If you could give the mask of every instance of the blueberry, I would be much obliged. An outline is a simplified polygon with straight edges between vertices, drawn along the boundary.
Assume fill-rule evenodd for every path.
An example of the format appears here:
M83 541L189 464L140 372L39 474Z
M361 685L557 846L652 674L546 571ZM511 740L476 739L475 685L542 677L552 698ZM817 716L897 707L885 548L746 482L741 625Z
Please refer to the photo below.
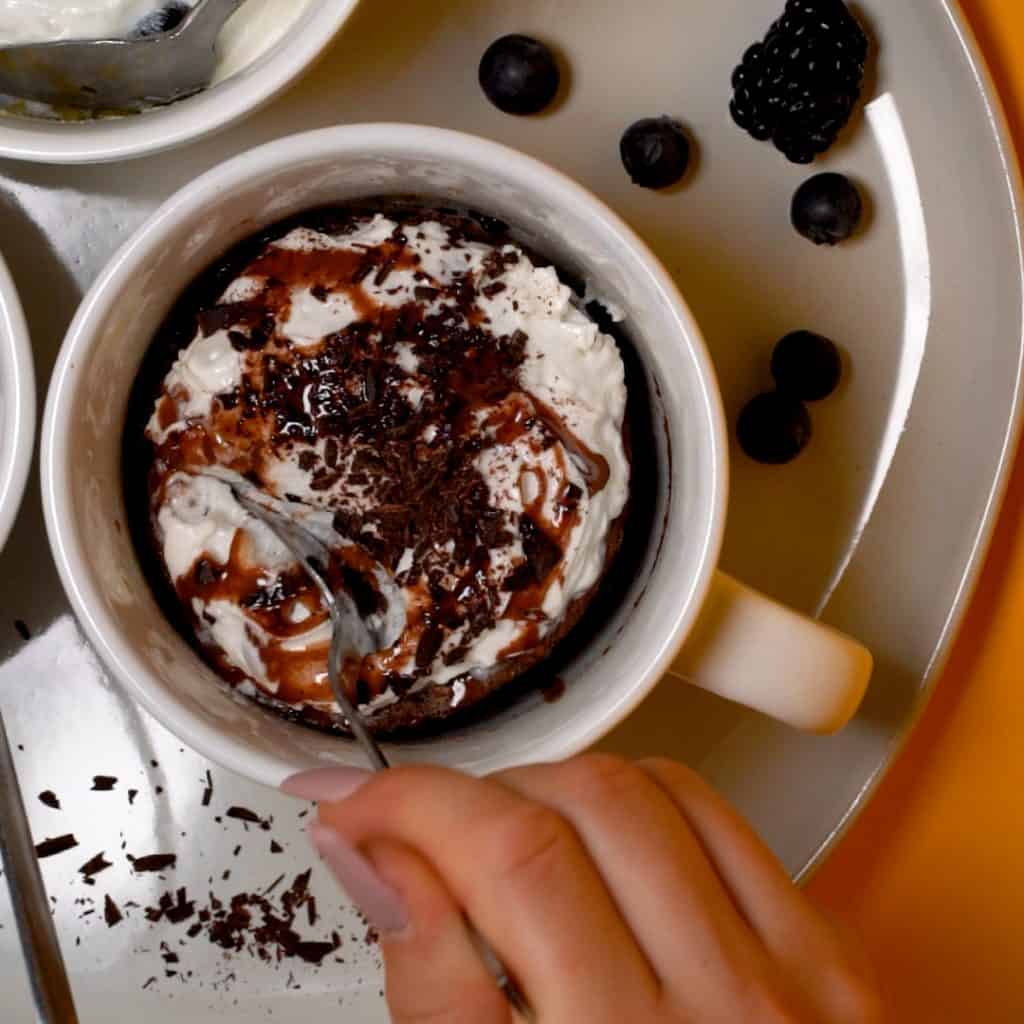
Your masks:
M143 17L136 25L133 35L142 38L162 34L178 27L192 9L186 3L176 0Z
M792 201L791 216L793 226L802 235L818 245L834 245L851 237L861 221L863 210L861 197L855 185L845 176L835 173L823 173L808 179L796 192Z
M521 34L511 34L494 41L484 54L479 67L479 82L488 99L501 110L509 114L526 115L538 113L553 101L559 89L560 73L552 51L540 41Z
M806 448L811 438L812 426L809 414L803 403L797 399L779 392L768 392L759 395L749 402L738 417L737 437L741 447L748 456L759 463L779 465L792 461Z
M819 401L831 395L837 389L842 373L842 361L838 348L830 339L803 329L789 334L776 345L771 362L771 369L779 390L803 401Z
M653 189L661 189L677 183L685 175L690 159L690 143L681 125L671 117L663 116L642 119L631 125L623 134L620 144L620 151L623 163L633 182L642 187Z

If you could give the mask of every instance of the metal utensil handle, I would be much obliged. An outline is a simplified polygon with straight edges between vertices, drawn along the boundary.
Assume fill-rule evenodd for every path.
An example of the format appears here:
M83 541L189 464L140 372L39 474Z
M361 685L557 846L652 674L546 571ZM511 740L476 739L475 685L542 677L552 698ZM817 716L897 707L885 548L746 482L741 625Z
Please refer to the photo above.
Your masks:
M181 25L179 30L187 30L192 38L203 34L209 37L210 44L212 45L224 24L246 0L205 0L192 10L192 12Z
M353 734L369 760L374 771L383 771L391 766L364 722L363 716L349 698L344 688L343 671L345 654L339 641L341 633L338 621L338 610L332 595L328 600L332 620L333 632L328 661L328 678L334 696ZM325 596L330 594L325 581ZM310 574L316 577L316 573L310 569Z
M63 958L54 927L18 782L3 718L0 713L0 854L7 879L15 919L27 968L34 1001L43 1024L77 1024L78 1019Z

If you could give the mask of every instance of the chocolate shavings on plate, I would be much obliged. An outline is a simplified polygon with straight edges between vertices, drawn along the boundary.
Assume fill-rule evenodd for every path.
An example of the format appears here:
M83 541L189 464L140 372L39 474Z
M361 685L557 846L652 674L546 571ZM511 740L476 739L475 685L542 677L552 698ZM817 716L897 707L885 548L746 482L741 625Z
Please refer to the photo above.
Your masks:
M58 837L49 838L37 844L35 848L38 859L43 859L63 853L78 846L78 841L72 833Z

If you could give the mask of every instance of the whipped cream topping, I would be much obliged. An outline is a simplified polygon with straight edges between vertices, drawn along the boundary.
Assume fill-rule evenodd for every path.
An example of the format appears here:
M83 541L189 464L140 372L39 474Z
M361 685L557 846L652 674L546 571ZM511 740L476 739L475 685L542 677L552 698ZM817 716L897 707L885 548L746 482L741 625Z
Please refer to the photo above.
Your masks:
M167 373L146 432L158 450L151 481L154 534L167 571L195 623L197 637L226 677L294 709L333 707L325 674L330 625L311 584L268 529L245 512L224 483L197 474L212 463L241 473L290 507L314 530L354 542L394 576L404 599L407 629L393 647L363 661L355 695L370 715L431 684L450 684L452 707L464 701L467 681L530 654L556 630L574 602L591 592L607 564L609 532L627 504L630 471L622 437L626 398L623 363L613 339L601 333L551 267L537 266L517 245L465 234L443 220L376 216L354 215L337 224L297 227L270 244L227 286L215 307L199 311L197 332Z

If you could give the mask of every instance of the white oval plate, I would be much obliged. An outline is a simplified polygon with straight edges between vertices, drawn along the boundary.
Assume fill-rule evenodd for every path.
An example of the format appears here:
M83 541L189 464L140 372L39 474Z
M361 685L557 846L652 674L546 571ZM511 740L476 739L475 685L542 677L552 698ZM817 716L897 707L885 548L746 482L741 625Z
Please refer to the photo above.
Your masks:
M847 732L827 740L800 736L668 680L605 746L628 753L667 754L695 764L741 808L798 877L811 870L865 799L924 705L976 579L1016 443L1024 308L1016 172L998 105L959 15L943 0L860 0L881 48L867 115L820 166L854 175L870 197L871 222L859 240L831 252L816 249L794 234L788 223L789 197L808 173L737 131L727 113L731 67L781 10L784 0L647 0L640 5L617 1L391 0L359 5L330 54L297 88L247 123L176 155L105 168L5 168L1 188L17 202L24 247L12 251L42 357L52 361L79 294L128 233L169 193L212 164L275 136L343 121L400 120L434 123L492 137L547 160L592 188L641 231L676 277L707 336L730 418L768 381L768 356L777 337L801 326L832 335L848 354L848 371L840 394L812 409L815 439L801 460L783 470L757 467L736 451L724 568L786 602L815 613L866 641L877 656L878 670L863 712ZM265 965L243 954L226 961L202 939L177 947L190 982L165 977L159 942L178 943L182 929L148 924L137 910L113 930L76 897L150 904L170 886L228 895L310 867L297 805L215 769L211 807L201 806L206 766L109 686L75 633L55 571L40 569L45 539L26 511L0 567L10 584L0 598L0 627L17 616L49 632L27 646L0 630L0 698L16 741L27 794L53 788L65 801L60 813L29 800L38 835L77 834L81 848L44 863L85 1019L134 1023L141 1009L152 1024L264 1019L373 1023L385 1019L372 952L344 914L342 963ZM493 39L508 31L532 32L558 43L573 66L566 102L544 118L502 116L481 97L476 81L478 58ZM618 137L632 119L663 112L685 119L699 147L697 165L686 187L662 196L631 186L617 158ZM15 1024L32 1020L4 902L0 902L0 975ZM182 857L172 877L132 876L118 832L132 854L174 848ZM270 816L285 854L270 854L268 833L217 816L234 803ZM102 848L116 864L86 890L75 869ZM341 900L319 868L313 877L322 917L333 924ZM114 794L87 791L93 773L122 777ZM123 790L141 789L130 809ZM76 685L52 687L55 674ZM322 938L325 921L305 933ZM36 267L39 288L25 291Z

